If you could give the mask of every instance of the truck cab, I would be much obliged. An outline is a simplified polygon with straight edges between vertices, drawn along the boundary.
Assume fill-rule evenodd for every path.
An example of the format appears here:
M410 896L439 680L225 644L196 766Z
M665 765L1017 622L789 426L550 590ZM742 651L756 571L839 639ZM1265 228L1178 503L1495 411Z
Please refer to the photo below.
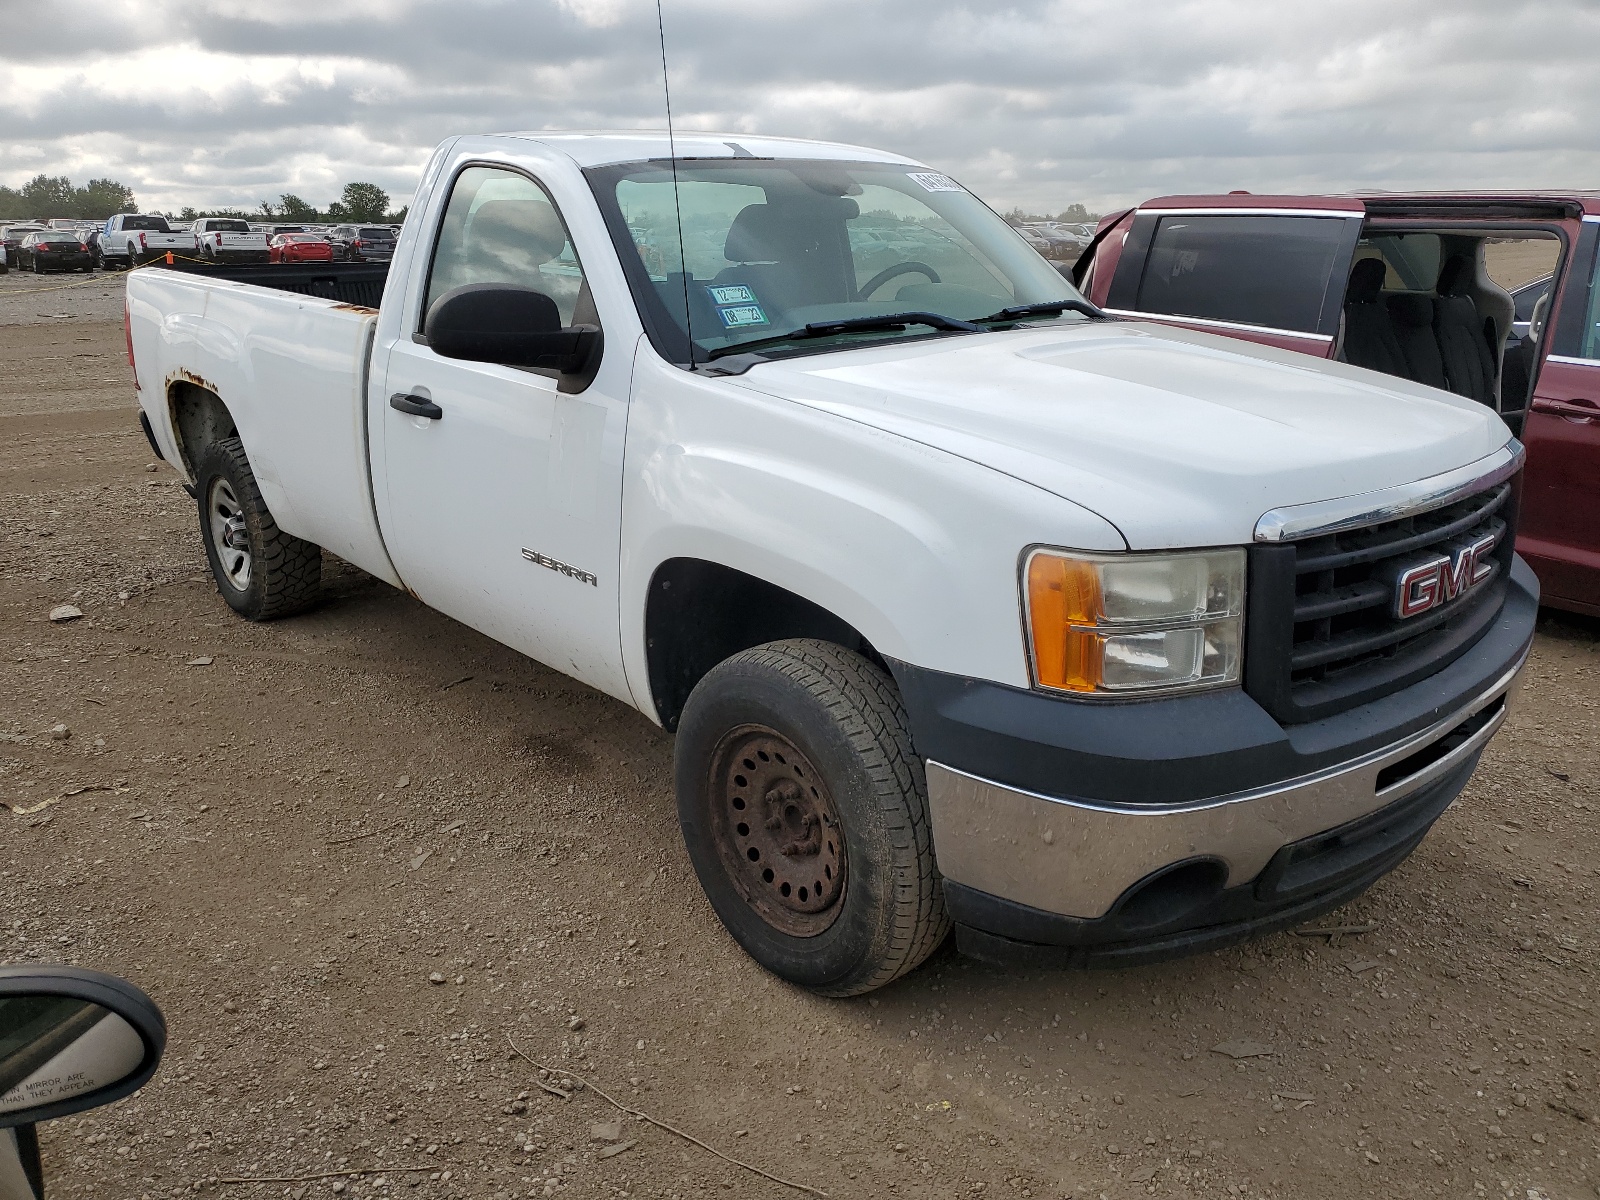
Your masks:
M1105 219L1073 273L1088 295L1112 312L1228 336L1349 364L1461 395L1496 410L1526 444L1529 462L1517 545L1541 579L1546 605L1600 615L1600 196L1593 194L1433 194L1361 196L1275 196L1232 194L1160 197Z

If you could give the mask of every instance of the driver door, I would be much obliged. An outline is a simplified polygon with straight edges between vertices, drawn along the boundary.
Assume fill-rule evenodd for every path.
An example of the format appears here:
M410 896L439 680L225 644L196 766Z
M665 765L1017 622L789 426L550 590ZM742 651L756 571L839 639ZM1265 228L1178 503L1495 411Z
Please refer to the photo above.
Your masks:
M435 242L416 328L388 348L380 436L384 439L383 531L393 563L406 586L425 603L548 665L619 697L629 696L621 667L617 591L622 452L629 367L623 345L609 348L593 381L580 392L564 392L552 372L443 358L430 348L423 330L429 305L460 286L500 283L532 287L555 299L564 325L599 324L578 252L551 194L531 176L504 166L467 165L456 174Z

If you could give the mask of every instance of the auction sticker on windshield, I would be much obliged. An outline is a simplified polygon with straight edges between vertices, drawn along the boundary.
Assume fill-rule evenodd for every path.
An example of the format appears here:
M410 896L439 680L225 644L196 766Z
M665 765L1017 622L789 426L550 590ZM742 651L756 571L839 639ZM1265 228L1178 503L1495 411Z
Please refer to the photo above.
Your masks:
M741 285L731 285L727 286L710 286L706 289L717 306L744 304L752 304L756 302L756 298L753 292L749 287Z
M768 324L768 319L760 305L743 305L741 306L719 308L718 313L726 328L737 328Z
M961 192L966 191L963 187L944 174L931 172L911 172L908 177L930 192L948 191Z
M769 320L751 288L744 285L710 285L705 288L717 310L719 317L726 329L741 328L768 324Z

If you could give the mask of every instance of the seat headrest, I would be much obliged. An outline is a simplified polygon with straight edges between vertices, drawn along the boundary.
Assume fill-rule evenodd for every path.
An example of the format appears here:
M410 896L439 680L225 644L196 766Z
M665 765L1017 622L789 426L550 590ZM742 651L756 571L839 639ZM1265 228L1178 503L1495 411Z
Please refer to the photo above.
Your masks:
M473 243L498 247L513 247L526 253L536 266L556 257L566 245L567 235L552 205L534 200L507 199L486 201L472 214L469 236L469 248Z
M1386 264L1379 258L1366 258L1356 262L1351 270L1346 301L1354 303L1373 303L1378 300L1386 274Z
M756 203L747 206L736 215L725 238L724 259L736 263L759 263L788 261L819 245L830 222L852 220L860 215L859 204L849 197L820 197L801 204Z
M1387 303L1392 318L1399 324L1413 328L1430 326L1433 321L1435 307L1433 298L1425 295L1410 293L1399 293L1390 296Z
M749 204L737 214L726 236L723 256L727 261L736 263L777 262L784 256L784 224L776 208L764 203Z
M1447 258L1439 273L1436 290L1440 296L1448 296L1464 294L1473 277L1473 261L1465 254L1454 254Z

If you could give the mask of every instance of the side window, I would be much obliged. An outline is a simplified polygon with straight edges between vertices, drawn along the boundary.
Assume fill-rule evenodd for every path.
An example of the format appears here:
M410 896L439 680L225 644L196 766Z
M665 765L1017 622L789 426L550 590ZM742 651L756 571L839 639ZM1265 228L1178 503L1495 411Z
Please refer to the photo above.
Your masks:
M1424 232L1370 234L1358 243L1355 260L1376 257L1385 263L1385 275L1381 290L1433 293L1443 264L1443 250L1440 235Z
M1587 310L1578 357L1600 363L1600 253L1597 253L1594 268L1591 275Z
M1154 232L1138 294L1137 309L1147 312L1212 319L1306 332L1316 332L1330 278L1348 230L1345 218L1232 215L1176 215L1161 217Z
M457 177L440 227L422 311L454 289L471 284L498 283L528 287L546 294L556 302L564 326L576 325L575 314L581 301L589 305L582 269L563 222L548 194L530 179L515 172L491 167L469 167Z

